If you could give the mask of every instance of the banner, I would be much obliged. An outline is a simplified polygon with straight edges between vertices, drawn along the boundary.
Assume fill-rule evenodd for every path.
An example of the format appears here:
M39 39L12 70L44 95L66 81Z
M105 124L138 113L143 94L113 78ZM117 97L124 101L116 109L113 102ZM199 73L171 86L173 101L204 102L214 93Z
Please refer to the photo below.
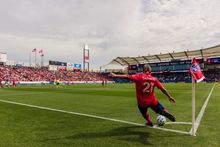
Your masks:
M74 64L74 69L81 69L81 64Z
M62 66L67 66L67 63L65 62L53 61L49 60L49 65L53 65Z
M67 69L67 67L65 66L58 66L58 70L61 70L66 71Z
M89 57L89 49L87 45L85 45L84 52L84 62L89 62L90 58Z
M67 63L67 71L73 71L74 67L75 66L71 63Z
M191 71L189 71L192 76L196 81L196 82L200 82L205 78L201 70L200 65L196 60L195 58L194 58L191 65L190 70Z
M6 63L7 61L7 54L5 53L1 53L0 51L0 62Z
M58 66L54 65L49 65L48 70L53 71L57 71L58 70Z
M89 56L85 56L84 58L85 62L89 62Z

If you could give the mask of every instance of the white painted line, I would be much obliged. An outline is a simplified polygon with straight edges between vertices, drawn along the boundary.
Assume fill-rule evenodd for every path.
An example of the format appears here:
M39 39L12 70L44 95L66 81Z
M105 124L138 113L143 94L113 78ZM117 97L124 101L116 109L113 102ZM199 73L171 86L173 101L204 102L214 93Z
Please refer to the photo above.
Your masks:
M166 124L175 124L188 125L192 125L192 122L166 122Z
M99 116L88 114L81 113L77 112L74 112L62 110L56 109L45 107L33 105L27 104L16 102L4 100L0 100L0 102L8 103L11 104L20 105L28 107L36 108L46 110L58 112L70 114L76 115L89 117L94 118L105 120L109 120L110 121L123 123L128 124L139 126L146 126L143 124L132 122L121 120L110 118ZM148 127L151 128L165 131L178 133L190 135L190 133L188 132L177 130L162 128L156 126L152 127Z
M190 132L183 131L170 129L162 128L158 127L155 125L152 127L148 127L151 128L165 131L178 133L183 134L190 135Z
M11 93L1 94L0 96L18 96L31 95L42 94L51 93L49 92L28 92L30 93L25 92L23 93Z
M206 108L208 104L208 102L210 98L216 84L217 83L215 83L212 88L207 98L206 99L206 100L203 105L196 119L195 124L195 133L196 133L199 126L202 118L204 114ZM192 129L191 127L190 133L192 134Z

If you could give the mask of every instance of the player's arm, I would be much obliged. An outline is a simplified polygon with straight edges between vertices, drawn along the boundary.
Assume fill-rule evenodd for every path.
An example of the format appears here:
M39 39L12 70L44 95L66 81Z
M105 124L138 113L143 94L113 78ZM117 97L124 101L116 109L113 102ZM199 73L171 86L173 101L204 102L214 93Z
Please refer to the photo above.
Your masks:
M119 74L111 73L110 75L114 78L128 78L128 75L126 74Z
M175 103L175 99L170 95L166 89L162 86L161 88L160 86L160 89L168 98L171 103Z
M168 99L171 103L175 103L175 99L171 96L161 83L160 83L158 79L156 81L156 85L168 98Z

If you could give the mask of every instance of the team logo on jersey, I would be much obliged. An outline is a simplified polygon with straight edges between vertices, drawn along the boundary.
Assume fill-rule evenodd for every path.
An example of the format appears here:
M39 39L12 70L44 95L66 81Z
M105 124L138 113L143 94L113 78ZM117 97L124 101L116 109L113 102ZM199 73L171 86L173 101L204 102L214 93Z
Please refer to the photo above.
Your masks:
M191 69L192 72L196 72L200 71L200 68L198 64L192 64Z

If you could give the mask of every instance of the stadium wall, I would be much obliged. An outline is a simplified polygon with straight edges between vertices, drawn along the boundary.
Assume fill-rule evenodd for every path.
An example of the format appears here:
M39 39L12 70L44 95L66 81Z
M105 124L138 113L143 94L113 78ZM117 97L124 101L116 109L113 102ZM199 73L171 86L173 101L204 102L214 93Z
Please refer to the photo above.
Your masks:
M18 81L17 84L22 85L50 85L48 84L53 85L54 83L52 80L51 82L47 81ZM103 82L101 81L61 81L61 84L65 85L72 84L100 84ZM107 83L116 83L113 81L107 81ZM7 81L2 81L3 84L7 83L5 82ZM12 84L11 82L10 85Z

